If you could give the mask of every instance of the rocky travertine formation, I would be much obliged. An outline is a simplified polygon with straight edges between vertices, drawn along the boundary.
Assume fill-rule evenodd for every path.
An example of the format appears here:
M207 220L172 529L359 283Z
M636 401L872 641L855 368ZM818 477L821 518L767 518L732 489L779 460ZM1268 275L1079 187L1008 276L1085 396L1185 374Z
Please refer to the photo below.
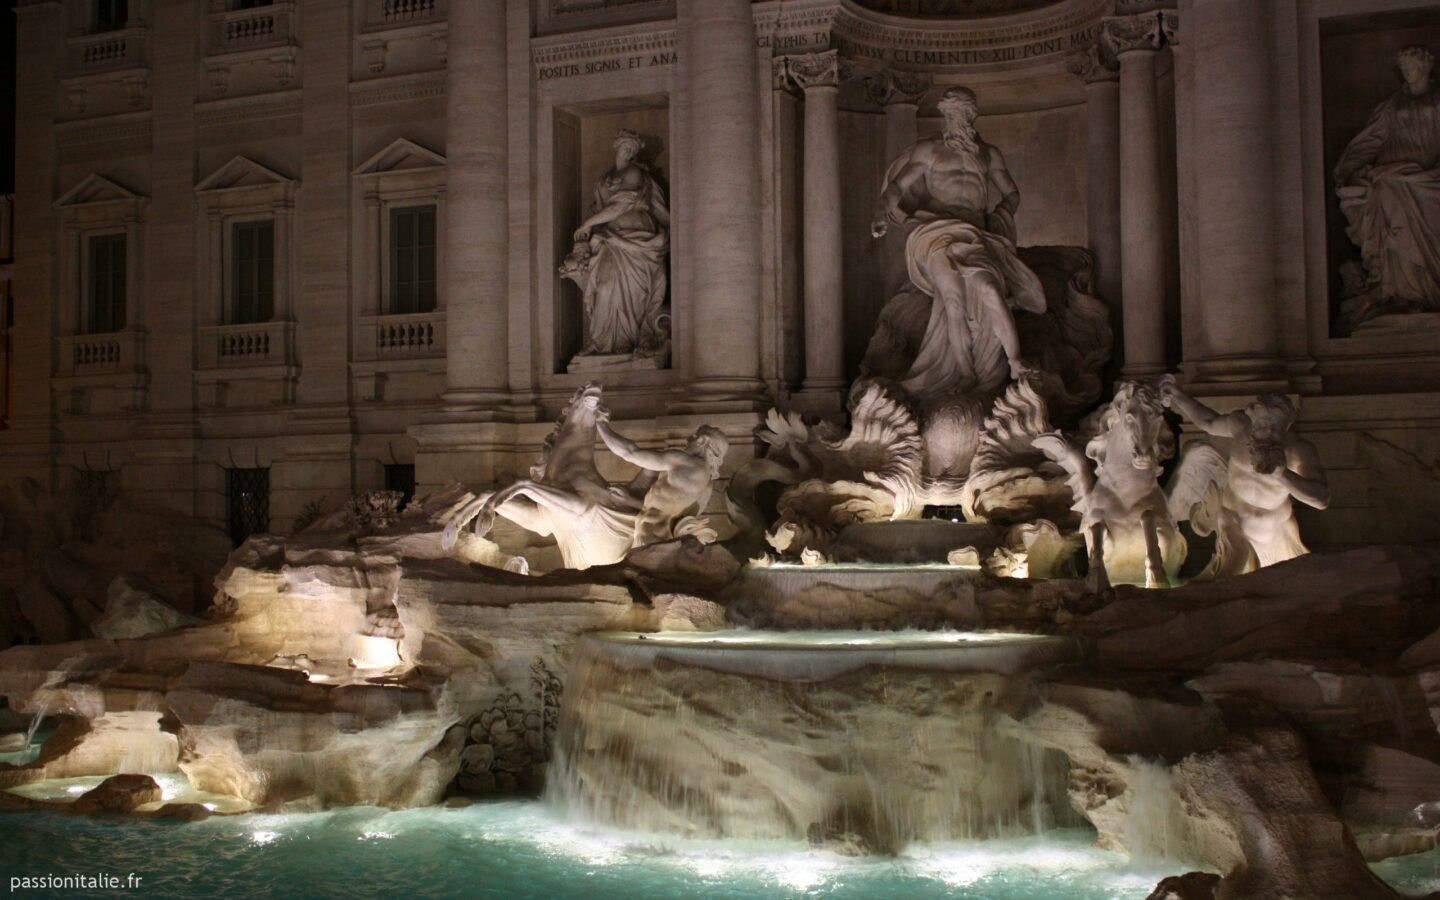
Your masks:
M988 724L969 738L1022 748L1064 783L1040 808L1050 818L1077 814L1095 825L1103 845L1165 857L1225 875L1218 896L1394 896L1368 872L1363 860L1428 847L1440 794L1440 608L1435 604L1440 548L1428 544L1305 556L1252 574L1158 592L1123 586L1097 595L1075 578L1032 581L952 568L742 567L721 547L685 540L635 550L622 564L533 577L443 556L439 536L402 524L369 536L338 537L322 528L291 539L258 537L236 552L218 578L213 619L163 635L18 647L0 654L0 693L18 713L68 716L33 765L0 768L3 785L69 775L182 770L200 788L289 809L364 802L398 806L438 802L453 784L472 792L534 788L556 764L557 694L588 689L570 679L576 636L593 631L701 628L751 623L774 627L949 627L1071 635L1085 648L1083 661L1006 675L876 671L891 690L874 693L875 677L857 672L806 692L732 672L723 691L694 670L672 664L625 675L648 700L610 723L614 764L682 758L688 741L646 725L650 713L683 700L716 726L694 740L726 748L727 783L710 793L638 792L630 815L712 822L727 804L758 823L784 821L818 841L866 850L886 849L957 812L899 802L879 816L846 799L845 779L875 762L861 746L849 757L828 758L808 722L823 714L901 741L916 728L933 729L913 759L891 751L892 775L906 785L957 784L962 726L968 719ZM985 789L1015 788L987 808L1033 811L1033 781L997 777ZM785 759L812 773L777 795L773 755L787 747ZM768 709L753 731L737 725Z
M28 480L16 491L0 492L0 647L23 641L51 643L95 636L129 637L142 630L164 630L175 627L208 603L214 573L223 565L232 543L222 531L197 520L146 507L108 494L88 494L78 489L52 495Z

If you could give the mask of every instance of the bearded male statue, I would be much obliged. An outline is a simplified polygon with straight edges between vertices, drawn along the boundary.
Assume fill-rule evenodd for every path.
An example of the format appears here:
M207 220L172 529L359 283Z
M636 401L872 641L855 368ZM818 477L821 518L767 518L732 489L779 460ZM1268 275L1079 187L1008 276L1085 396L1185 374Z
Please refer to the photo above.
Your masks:
M1433 54L1420 45L1401 49L1395 59L1406 84L1374 110L1365 128L1351 140L1334 168L1340 206L1348 221L1347 235L1361 250L1364 280L1350 288L1344 316L1352 326L1384 313L1440 312L1440 91L1432 81Z
M934 300L922 345L901 386L912 396L924 400L957 389L997 390L1000 384L987 384L982 344L999 344L1011 378L1018 380L1029 368L1020 359L1019 337L1012 308L1039 314L1047 309L1042 281L1017 255L1014 216L1020 197L999 150L981 139L973 125L979 110L975 94L966 87L953 87L945 91L937 105L945 121L942 135L921 138L890 164L871 230L875 238L907 220L918 223L906 242L906 258L911 281Z
M1204 525L1196 533L1217 535L1216 555L1203 575L1207 577L1242 574L1308 553L1293 511L1292 499L1322 511L1330 503L1330 490L1315 446L1291 432L1297 410L1286 395L1272 392L1258 397L1243 409L1223 415L1180 390L1173 375L1160 379L1161 401L1207 435L1230 440L1228 455L1203 442L1192 443L1173 477L1170 489L1171 513L1178 519L1196 520L1197 504L1208 500L1211 508L1203 513Z

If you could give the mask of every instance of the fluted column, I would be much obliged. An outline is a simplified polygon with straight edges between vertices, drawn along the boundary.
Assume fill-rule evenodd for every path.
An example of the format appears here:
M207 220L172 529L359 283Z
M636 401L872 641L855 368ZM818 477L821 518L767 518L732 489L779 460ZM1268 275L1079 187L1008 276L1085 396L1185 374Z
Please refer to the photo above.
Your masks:
M760 371L761 298L758 64L750 0L678 0L677 27L689 35L690 57L679 60L689 101L685 140L690 158L691 233L695 236L687 256L693 273L687 315L691 317L693 376L688 407L695 410L758 409L765 403Z
M1190 201L1196 205L1197 295L1182 298L1192 308L1185 318L1198 324L1200 333L1186 343L1186 370L1193 380L1213 382L1270 382L1280 377L1274 193L1270 47L1267 5L1236 0L1211 0L1195 6L1193 16L1186 22L1189 62L1197 88L1189 99L1194 117L1192 164L1198 192Z
M1163 42L1158 13L1105 19L1101 37L1119 61L1121 280L1124 351L1123 374L1130 378L1157 374L1168 369L1165 351L1165 271L1164 240L1160 229L1163 218L1160 130L1155 81L1155 57Z
M804 393L823 405L827 394L838 401L838 391L843 385L843 310L842 277L843 257L841 221L838 98L840 64L836 50L787 58L786 66L789 77L804 93L803 228Z
M1119 93L1119 76L1115 61L1102 44L1095 42L1072 53L1067 61L1068 71L1084 80L1086 88L1087 130L1087 229L1093 258L1095 284L1101 298L1118 308L1121 304L1121 245Z
M933 83L928 76L892 70L885 70L867 79L865 86L871 99L882 107L885 117L885 162L887 166L918 139L918 109L920 100ZM886 298L903 289L909 281L905 252L907 229L894 227L883 237L884 281Z
M447 190L445 207L446 405L453 409L477 411L501 406L508 401L508 294L507 123L506 0L467 0L450 7L447 52Z

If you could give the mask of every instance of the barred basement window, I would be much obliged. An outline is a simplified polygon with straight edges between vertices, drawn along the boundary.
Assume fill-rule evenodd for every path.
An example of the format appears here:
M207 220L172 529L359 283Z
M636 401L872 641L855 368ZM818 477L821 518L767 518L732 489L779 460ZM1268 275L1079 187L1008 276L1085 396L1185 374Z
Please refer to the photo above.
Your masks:
M120 493L120 473L112 470L78 470L73 485L75 500L72 521L72 526L77 539L88 542L96 539L98 521Z
M269 468L251 468L247 469L226 469L228 531L234 545L239 546L251 535L269 531Z
M90 235L87 244L87 286L81 318L82 332L89 334L103 334L121 331L125 327L126 311L126 236L122 234Z
M402 495L402 501L400 506L402 510L411 502L415 493L416 483L415 466L403 464L388 464L384 466L385 472L385 489L389 491L399 491Z
M432 205L408 207L390 209L390 314L426 313L436 309L436 207Z
M272 321L274 313L274 226L271 220L236 222L232 227L232 267L230 317L229 324L252 324Z

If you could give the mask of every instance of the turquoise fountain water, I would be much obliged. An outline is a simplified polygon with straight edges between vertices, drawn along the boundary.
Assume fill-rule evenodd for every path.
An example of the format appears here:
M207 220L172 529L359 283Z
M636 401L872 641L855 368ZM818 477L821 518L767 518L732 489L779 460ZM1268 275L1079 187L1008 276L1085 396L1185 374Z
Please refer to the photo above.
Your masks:
M142 890L157 896L383 897L690 898L698 897L981 898L988 900L1141 900L1177 866L1155 861L1139 863L1093 847L1095 833L1088 827L1057 827L1049 805L1059 797L1011 791L1026 784L1005 785L998 796L1022 812L965 827L988 840L907 840L881 855L854 855L848 847L808 835L706 835L704 829L644 830L597 822L592 807L578 817L573 802L515 801L397 811L356 808L317 813L227 815L223 798L195 793L180 775L159 776L167 800L205 802L221 814L202 822L68 816L50 813L0 812L0 870L7 878L101 874L141 877ZM608 702L651 700L650 688L711 688L732 678L769 681L772 701L802 706L811 698L832 709L830 692L862 697L872 671L884 670L883 690L898 703L896 722L911 712L904 704L947 700L934 686L960 682L994 690L1029 666L1063 660L1070 651L1063 643L1021 636L919 633L829 632L756 637L746 633L676 636L613 635L589 640L578 666L599 664L606 673L575 671L567 691L572 715L587 690ZM1375 870L1403 891L1440 888L1440 852L1380 863ZM880 786L884 778L861 740L838 757L837 784ZM681 746L707 731L693 714L703 691L663 709L686 710L688 737L662 718L642 737ZM15 792L44 799L74 796L102 780L96 777L31 784ZM982 754L1015 749L1008 739L969 748ZM767 712L753 721L722 717L740 735ZM34 891L37 896L73 896L69 891ZM551 774L557 786L578 772ZM1023 768L989 770L1007 778ZM931 748L930 757L947 759L941 748ZM812 740L829 741L811 725ZM917 819L905 833L927 826ZM572 752L582 745L571 733Z

